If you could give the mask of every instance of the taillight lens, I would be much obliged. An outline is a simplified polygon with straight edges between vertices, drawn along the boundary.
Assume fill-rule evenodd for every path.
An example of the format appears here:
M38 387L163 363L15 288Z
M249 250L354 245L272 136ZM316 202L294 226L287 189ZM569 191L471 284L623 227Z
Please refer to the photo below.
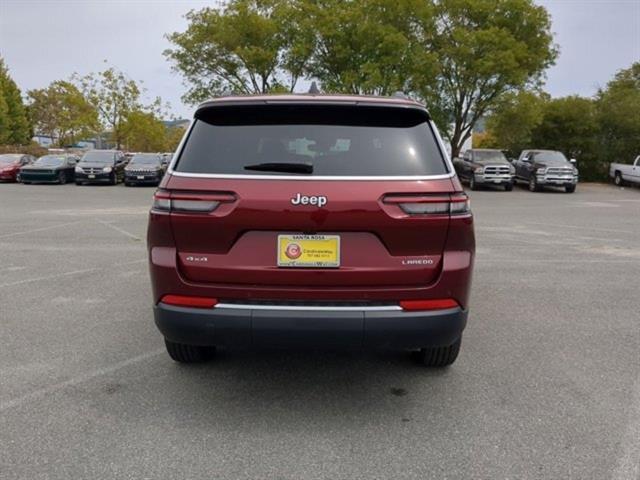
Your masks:
M414 215L419 214L445 214L449 213L449 202L438 202L436 203L400 203L399 206L405 213Z
M445 195L386 195L382 201L386 204L395 204L405 213L411 215L434 215L447 214L456 215L470 213L470 201L466 194L460 192L459 194Z
M399 302L402 309L408 311L417 311L440 310L455 308L459 307L458 301L448 298L450 299L419 300L404 300Z
M470 201L469 197L465 194L457 194L451 196L450 208L450 212L452 215L459 214L465 214L471 211L470 205Z
M169 305L184 307L197 308L212 308L218 303L217 299L213 298L203 297L185 296L179 295L166 295L161 298L160 302Z
M220 202L216 201L183 200L171 199L171 208L173 211L196 212L211 212L218 206Z
M157 211L184 213L208 213L213 211L222 203L229 203L235 201L235 195L226 193L206 193L200 194L184 193L177 193L160 190L155 193L152 208Z

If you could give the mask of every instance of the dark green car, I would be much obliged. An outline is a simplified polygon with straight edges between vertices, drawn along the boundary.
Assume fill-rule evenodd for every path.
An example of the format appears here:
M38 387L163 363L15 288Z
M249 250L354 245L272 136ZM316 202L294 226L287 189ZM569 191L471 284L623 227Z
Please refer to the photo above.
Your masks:
M38 158L35 162L20 169L19 175L19 179L23 184L36 183L55 183L64 184L70 181L74 181L76 164L79 160L79 157L71 154L50 154Z

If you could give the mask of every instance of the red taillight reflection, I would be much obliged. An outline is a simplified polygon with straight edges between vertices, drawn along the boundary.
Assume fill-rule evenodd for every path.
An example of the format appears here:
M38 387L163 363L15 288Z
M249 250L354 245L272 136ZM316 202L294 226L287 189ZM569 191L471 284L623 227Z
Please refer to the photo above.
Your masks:
M453 299L436 299L434 300L406 300L400 301L400 305L403 310L411 311L430 310L438 310L454 308L460 307L457 301Z
M161 298L160 302L166 304L176 306L196 308L212 308L218 303L217 299L204 297L199 297L175 295L166 295Z

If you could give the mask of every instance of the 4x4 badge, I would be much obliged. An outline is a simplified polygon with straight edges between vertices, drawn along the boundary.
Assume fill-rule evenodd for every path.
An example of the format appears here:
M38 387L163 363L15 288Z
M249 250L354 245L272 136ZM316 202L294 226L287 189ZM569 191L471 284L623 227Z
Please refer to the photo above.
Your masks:
M293 205L312 205L322 207L327 204L328 200L326 196L308 196L297 193L295 197L290 200Z

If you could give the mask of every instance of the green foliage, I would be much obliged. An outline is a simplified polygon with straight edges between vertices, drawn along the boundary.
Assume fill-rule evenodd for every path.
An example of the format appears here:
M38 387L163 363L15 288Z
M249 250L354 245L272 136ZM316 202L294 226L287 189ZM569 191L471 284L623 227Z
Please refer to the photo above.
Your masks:
M517 94L508 94L502 97L486 121L488 135L481 140L483 146L505 149L516 155L524 148L541 148L561 150L566 156L577 158L581 179L605 181L608 175L608 164L612 162L630 163L640 152L640 63L634 63L630 68L620 71L594 99L575 96L551 99L546 95L531 91L524 91Z
M29 143L32 136L32 129L30 120L19 89L10 76L2 58L0 56L0 144L24 145Z
M534 4L532 0L439 0L435 2L437 25L433 46L438 59L439 72L432 83L427 81L419 93L426 99L432 114L452 146L452 154L456 157L461 146L469 137L476 122L495 105L497 99L507 92L521 90L525 85L538 82L544 70L553 63L557 55L551 32L551 20L545 8ZM453 129L446 128L453 122Z
M123 143L129 151L144 152L159 152L165 150L167 140L166 135L166 128L162 121L157 118L154 113L139 110L135 110L128 113L122 125L121 132Z
M399 89L425 99L441 128L452 144L454 155L471 133L473 126L505 92L514 91L539 80L544 69L553 63L557 53L552 41L550 18L545 9L528 0L230 0L221 9L207 8L187 14L189 25L186 31L167 35L174 47L164 52L190 86L184 100L194 103L227 90L242 94L293 91L299 78L318 79L326 92L388 95Z
M531 142L534 147L562 151L568 158L577 158L581 179L586 180L597 180L606 174L606 166L600 160L597 154L597 142L598 126L595 103L592 99L574 96L549 100L544 106L542 120L532 131Z
M197 11L190 11L186 16L189 26L185 32L177 32L166 36L175 47L164 51L165 56L174 63L174 69L182 73L190 87L183 100L192 103L196 103L217 94L229 91L243 94L264 93L276 90L292 91L305 66L305 58L309 53L296 29L298 16L295 6L286 1L272 0L232 0L221 9L207 8Z
M603 161L607 163L613 162L630 163L640 152L640 62L636 62L629 68L618 72L613 80L607 84L607 88L599 92L597 96L598 118L600 126L600 154Z
M31 101L29 108L36 130L57 139L58 145L62 146L71 145L83 137L89 136L99 131L99 126L97 110L89 102L75 85L67 81L54 81L45 89L35 89L28 92L28 96Z
M170 127L166 129L165 136L165 144L162 150L166 152L175 152L181 140L185 133L184 129L177 127Z
M410 91L415 84L421 84L424 77L432 78L435 74L435 56L429 49L430 33L434 28L433 9L428 2L420 0L363 0L356 2L345 0L314 0L306 2L305 12L309 17L304 29L314 33L313 53L307 71L308 76L319 79L324 89L331 92L358 94L390 95L397 91Z
M517 157L522 150L532 146L532 132L542 121L546 102L549 100L548 95L533 91L524 90L519 92L509 92L501 97L486 122L486 127L490 134L491 143L485 143L486 148L499 148L508 151L511 157Z
M117 148L121 148L123 141L123 129L128 115L137 110L142 110L143 106L140 99L142 91L136 82L126 77L124 73L117 71L112 67L98 73L92 73L83 77L75 77L80 89L90 104L97 109L101 125L111 131L112 139Z

